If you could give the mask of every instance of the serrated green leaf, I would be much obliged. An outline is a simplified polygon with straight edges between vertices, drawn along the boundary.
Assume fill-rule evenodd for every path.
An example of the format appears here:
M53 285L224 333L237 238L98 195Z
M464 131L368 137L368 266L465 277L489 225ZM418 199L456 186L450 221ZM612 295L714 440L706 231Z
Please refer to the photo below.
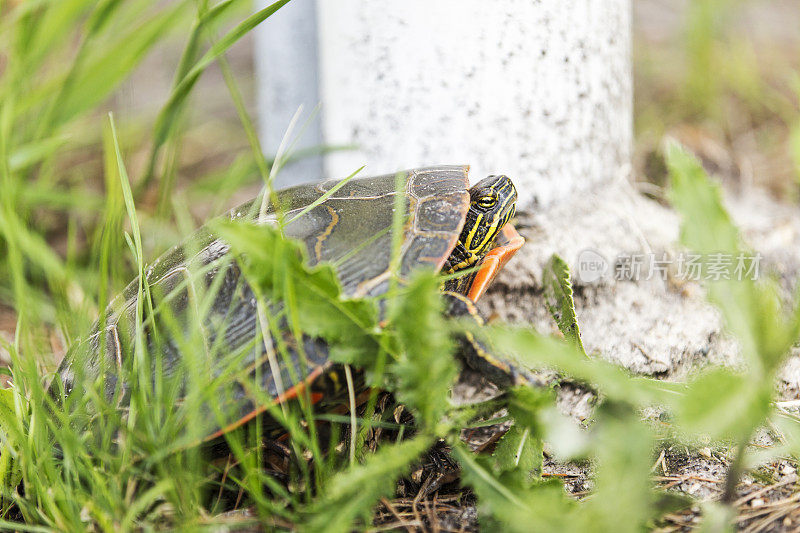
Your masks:
M503 353L511 354L516 361L529 368L552 368L596 386L603 394L609 398L634 405L646 406L664 402L680 393L685 386L653 379L633 376L623 368L599 359L589 359L574 346L564 341L538 333L530 328L518 326L497 326L492 325L481 328L481 334L487 336L495 347Z
M717 261L715 276L705 275L708 299L718 307L726 327L737 339L748 368L747 376L737 375L725 370L714 370L700 376L692 384L686 397L677 401L677 411L682 430L691 433L709 435L716 438L733 437L742 451L757 428L769 415L774 375L788 355L800 332L800 306L796 302L794 311L788 314L783 308L776 283L771 280L757 279L759 272L739 270L743 258L749 258L751 268L761 258L748 252L723 205L719 187L711 183L698 160L676 142L667 145L667 159L672 185L670 192L671 201L683 217L681 240L688 248L705 256L703 274L710 272L710 258L728 257L723 270ZM729 507L726 516L710 508L708 530L721 531L731 523ZM738 454L729 471L728 487L734 486L742 472L744 456Z
M561 483L554 481L541 483L529 488L517 484L512 480L500 480L468 451L460 441L453 444L453 451L462 468L462 482L473 488L478 498L479 515L483 524L487 530L500 531L526 532L581 531L575 527L579 518L577 502L569 499Z
M709 258L723 256L733 258L719 280L707 280L708 299L720 309L727 327L740 343L743 355L755 374L754 379L767 380L785 358L791 345L797 340L800 323L800 305L789 315L782 308L775 283L762 279L757 282L749 276L736 272L740 258L754 257L743 245L738 231L724 208L719 187L711 182L697 159L674 141L667 146L667 159L671 180L670 200L682 216L681 239L685 246L705 256L704 268L708 268Z
M581 338L574 305L572 283L571 285L569 266L559 255L553 254L544 271L544 295L547 308L553 318L556 322L560 331L568 341L574 344L581 352L585 353Z
M412 278L408 285L398 296L393 306L390 320L391 328L397 335L402 351L400 359L390 366L389 370L395 377L398 384L397 393L399 400L413 408L424 427L431 427L436 424L449 406L449 391L458 371L452 355L453 343L443 315L443 304L439 289L440 281L434 274L421 272Z
M515 423L501 439L492 456L492 464L494 472L498 476L506 474L505 478L513 477L521 486L529 487L540 477L543 460L543 447L541 439L534 435L531 429L522 425Z
M395 487L394 482L409 469L411 464L433 445L434 440L427 435L421 435L394 445L385 445L374 454L369 456L362 465L358 465L340 473L328 482L321 492L321 499L310 508L312 512L302 529L306 531L327 531L331 532L352 531L355 520L361 517L366 519L362 525L368 525L372 509L380 498L393 494Z
M595 449L597 465L595 477L596 490L587 505L588 516L596 531L640 532L647 522L654 517L655 511L651 504L654 500L654 493L650 475L650 469L653 461L652 456L653 439L650 430L640 421L638 413L629 405L613 402L606 402L601 406L597 416Z
M368 365L377 349L378 344L373 334L379 331L377 306L370 299L344 298L333 267L325 262L310 268L306 265L304 245L283 237L276 226L219 220L211 223L212 229L231 246L233 253L242 259L240 263L247 279L268 301L286 303L287 291L292 291L293 312L290 319L297 322L291 325L306 335L323 338L332 345L331 357L340 362Z
M743 438L742 432L757 425L768 415L770 406L771 387L752 382L752 378L726 369L718 368L704 372L692 380L685 394L677 398L675 413L679 428L692 436L707 436L713 439Z
M510 397L507 407L514 424L498 444L492 457L494 472L499 475L513 476L517 484L527 487L540 478L543 459L543 445L542 440L543 426L540 419L541 412L554 401L550 393L530 387L517 387L509 392Z

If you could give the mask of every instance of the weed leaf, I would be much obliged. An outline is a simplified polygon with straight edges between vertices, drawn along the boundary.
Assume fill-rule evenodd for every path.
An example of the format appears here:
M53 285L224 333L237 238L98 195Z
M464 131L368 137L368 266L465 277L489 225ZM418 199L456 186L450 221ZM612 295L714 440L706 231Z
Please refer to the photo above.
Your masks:
M575 345L578 350L585 353L581 338L574 305L572 283L571 285L569 266L559 255L553 254L544 270L544 297L549 312L557 324L559 329L566 339Z
M318 531L339 532L352 531L354 521L359 518L363 519L362 527L370 523L372 509L378 500L393 493L396 479L408 470L411 464L433 444L433 440L427 435L420 435L395 445L386 445L365 460L364 464L355 466L336 475L323 489L320 500L310 507L311 514L303 530Z
M457 374L457 368L452 356L453 346L448 326L443 316L443 301L439 291L440 281L434 274L421 272L399 293L393 307L390 323L398 338L402 351L399 360L390 369L396 378L398 399L414 409L423 427L433 427L439 420L450 405L449 397L451 385Z

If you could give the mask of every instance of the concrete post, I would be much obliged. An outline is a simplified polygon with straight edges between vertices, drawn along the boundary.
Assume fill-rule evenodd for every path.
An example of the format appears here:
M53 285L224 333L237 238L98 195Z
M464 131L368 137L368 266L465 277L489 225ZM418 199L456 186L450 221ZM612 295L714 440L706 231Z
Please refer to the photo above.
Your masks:
M255 70L258 81L257 98L260 136L263 149L267 155L274 155L285 135L293 117L301 105L304 111L293 134L302 133L294 150L319 146L324 144L319 114L313 115L321 100L319 87L316 6L315 0L292 0L255 30ZM278 187L322 179L324 172L322 156L306 157L282 170L275 181ZM256 8L261 9L274 0L256 0Z
M443 163L469 163L474 179L499 171L514 177L521 194L521 207L546 204L606 183L628 169L632 131L631 30L630 0L418 0L386 1L364 0L325 0L316 2L319 62L305 67L318 73L322 139L328 144L357 144L360 150L330 154L324 160L326 177L344 176L365 163L369 175L416 166ZM258 52L271 62L285 50L290 56L309 44L300 33L287 37L275 27L293 22L279 15L264 24L263 32L276 31L271 47ZM308 78L296 76L277 92L300 94ZM269 114L271 106L263 106L266 129L286 127ZM262 95L274 93L276 81L265 77ZM309 10L312 0L294 0L294 7ZM274 150L273 133L265 134L267 150Z

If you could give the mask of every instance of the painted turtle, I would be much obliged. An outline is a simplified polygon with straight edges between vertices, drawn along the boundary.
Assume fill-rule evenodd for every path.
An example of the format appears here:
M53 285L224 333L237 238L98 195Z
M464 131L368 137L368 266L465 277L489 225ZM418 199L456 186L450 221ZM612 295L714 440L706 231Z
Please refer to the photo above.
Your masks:
M470 189L465 166L442 166L405 171L403 189L408 217L403 229L399 276L406 279L415 269L424 268L451 273L467 270L468 274L447 281L448 314L478 316L474 304L508 258L523 244L523 240L507 222L515 213L516 190L507 176L489 176ZM232 352L245 350L248 354L234 363L244 369L251 384L256 375L275 405L294 397L306 387L310 387L312 402L325 400L347 388L339 367L329 359L327 347L321 339L303 339L303 350L309 368L301 364L295 345L292 361L278 361L278 372L266 359L264 342L258 342L259 321L256 297L232 259L228 245L215 237L208 229L201 229L189 240L167 252L145 270L154 308L166 301L175 322L188 321L197 269L206 269L199 278L217 291L202 324L210 343ZM389 289L393 214L396 193L396 175L351 179L317 205L312 204L338 184L335 180L277 191L274 200L286 215L285 235L304 242L311 265L324 261L334 262L345 296L377 296ZM74 391L77 374L90 379L105 373L105 393L123 408L130 399L130 379L121 379L124 362L130 362L134 352L138 280L134 280L109 306L104 326L96 325L92 333L69 351L56 373L59 386L51 386L51 393L63 399ZM524 382L523 375L513 365L491 355L471 338L460 340L461 354L467 363L499 384ZM150 354L157 351L165 374L185 362L184 352L169 334L156 334L152 323L143 330ZM257 403L245 386L238 386L233 396L235 416L226 424L218 424L207 441L247 422L271 406ZM231 219L254 217L264 223L276 219L273 205L254 214L253 201L230 212ZM229 364L220 356L219 367Z

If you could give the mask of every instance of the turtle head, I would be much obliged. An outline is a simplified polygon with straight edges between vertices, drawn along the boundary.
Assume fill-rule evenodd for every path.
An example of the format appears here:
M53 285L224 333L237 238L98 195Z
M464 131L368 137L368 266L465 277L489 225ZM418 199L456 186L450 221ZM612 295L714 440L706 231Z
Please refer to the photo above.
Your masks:
M470 256L474 257L475 261L484 255L491 247L497 234L515 213L515 204L517 197L517 192L511 180L506 175L493 175L482 180L469 189L470 199L470 204L463 229L459 238L459 242Z

